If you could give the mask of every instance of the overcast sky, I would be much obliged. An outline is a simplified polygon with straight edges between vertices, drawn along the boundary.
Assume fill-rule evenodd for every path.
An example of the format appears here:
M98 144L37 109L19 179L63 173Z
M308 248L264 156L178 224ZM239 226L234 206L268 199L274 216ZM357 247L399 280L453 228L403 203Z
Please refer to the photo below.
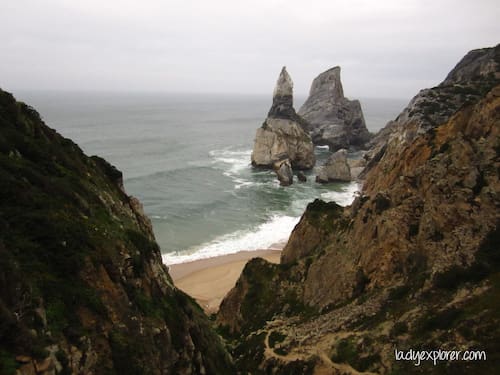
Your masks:
M9 91L32 89L130 91L196 92L271 94L281 66L286 65L295 85L295 95L306 95L314 76L331 67L341 65L345 94L350 97L411 97L420 89L438 84L465 53L471 49L492 46L500 42L500 4L498 0L307 0L204 0L66 0L0 0L0 87Z

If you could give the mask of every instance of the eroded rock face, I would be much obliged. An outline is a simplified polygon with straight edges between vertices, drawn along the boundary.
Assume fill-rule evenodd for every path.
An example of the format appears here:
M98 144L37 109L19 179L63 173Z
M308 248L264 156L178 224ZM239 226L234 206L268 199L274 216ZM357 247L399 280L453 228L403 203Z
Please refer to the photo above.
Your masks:
M347 150L341 149L336 152L330 156L326 163L319 169L319 173L316 177L316 181L321 183L334 182L338 181L343 182L348 182L352 180L350 167L348 163L347 156Z
M310 138L304 131L297 122L288 119L276 118L267 118L262 127L257 130L252 156L252 165L260 167L274 168L274 164L280 160L289 159L293 169L309 169L313 167L315 163L315 158L313 146Z
M172 374L233 373L231 360L203 313L193 300L174 286L154 238L151 223L144 214L140 202L126 194L123 188L121 172L101 158L86 156L78 146L45 125L36 111L0 90L0 353L0 373L27 374L51 375L56 373L89 374Z
M370 138L370 134L367 129L359 101L345 98L340 77L340 67L337 66L322 73L314 79L310 91L309 96L298 112L308 123L308 129L314 143L320 145L328 145L331 151L335 151L341 149L362 149Z
M368 162L368 168L360 176L364 178L366 172L381 159L389 142L399 142L401 149L413 141L416 136L424 133L449 120L452 115L464 105L477 103L500 79L500 74L497 69L500 61L500 44L495 47L479 49L471 51L457 64L442 83L435 87L422 90L412 99L408 105L395 120L391 121L369 141L369 152L365 155Z
M313 145L310 136L303 130L304 122L295 112L293 105L293 84L290 77L285 68L283 68L277 82L273 97L273 103L266 119L261 127L257 130L251 160L253 166L274 169L276 163L288 159L290 164L293 169L309 169L313 167L315 163L315 158Z

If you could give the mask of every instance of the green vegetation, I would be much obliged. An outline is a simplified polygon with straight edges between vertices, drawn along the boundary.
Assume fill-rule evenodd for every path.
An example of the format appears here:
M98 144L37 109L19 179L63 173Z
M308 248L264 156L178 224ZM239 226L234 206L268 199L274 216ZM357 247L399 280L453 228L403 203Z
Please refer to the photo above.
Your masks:
M111 332L109 340L111 347L113 360L116 372L120 374L140 375L145 372L145 368L141 365L144 349L136 339L127 336L126 332L121 332L115 329Z
M366 355L360 355L361 351L357 347L355 343L356 337L352 336L347 338L342 339L338 342L334 353L331 358L333 362L338 363L346 363L357 370L362 372L366 371L375 363L380 362L380 357L378 354Z
M257 365L261 363L264 357L265 346L264 341L266 337L266 332L262 332L258 334L252 334L246 338L242 338L239 343L235 348L232 353L237 368L241 371L252 371Z
M281 367L278 368L277 373L279 375L313 375L315 365L314 361L296 360L285 364Z
M281 283L290 282L293 278L294 271L290 265L272 264L262 259L256 258L247 263L242 273L249 287L241 306L242 323L240 334L245 335L262 326L277 313L283 313L288 316L300 316L305 319L315 316L318 312L314 307L306 306L300 299L296 292L292 289L283 289L280 287Z
M283 342L286 337L286 335L284 335L281 333L277 331L272 331L270 334L268 339L269 347L274 348L275 348L276 344L279 343Z
M319 199L315 199L312 203L309 203L304 214L307 220L309 220L311 224L317 228L324 229L327 231L331 231L336 228L331 225L335 223L337 227L345 228L348 223L344 223L343 216L343 208L334 202L325 202Z
M81 340L82 336L111 347L113 359L101 357L97 360L112 373L149 373L153 364L150 359L165 360L163 366L171 366L174 373L196 365L176 360L174 351L182 353L190 342L203 357L203 364L208 373L231 373L231 364L222 345L199 306L189 297L175 289L166 293L161 285L145 277L151 259L158 251L158 247L131 211L130 198L122 191L122 174L102 158L85 156L78 146L46 126L36 111L22 103L17 103L11 95L0 90L0 373L13 373L17 364L14 358L18 353L43 360L47 355L46 347L67 340L85 354L86 344ZM109 316L110 298L115 317L125 317L109 336L99 328L113 325ZM151 327L164 327L166 323L168 331L153 335ZM64 367L68 360L61 350L57 355ZM125 259L124 253L130 254L131 260ZM106 350L98 352L99 357L106 354ZM102 284L112 282L112 288Z
M0 373L2 374L9 375L13 375L15 374L18 367L18 365L14 357L8 352L4 350L0 350Z
M391 330L391 332L390 334L392 337L399 336L408 332L408 324L407 326L406 322L396 322Z

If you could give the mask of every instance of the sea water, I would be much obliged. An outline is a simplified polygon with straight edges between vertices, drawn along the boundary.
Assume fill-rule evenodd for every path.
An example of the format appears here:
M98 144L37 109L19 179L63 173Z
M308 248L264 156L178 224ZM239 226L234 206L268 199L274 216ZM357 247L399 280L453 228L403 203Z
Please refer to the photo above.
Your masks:
M308 180L304 183L296 182L290 187L281 187L272 171L254 169L250 164L250 157L256 129L261 125L271 104L272 98L268 96L130 93L21 92L14 95L38 110L46 123L64 136L72 139L89 155L100 155L123 172L126 192L140 199L150 219L165 262L171 264L236 252L276 247L286 240L308 203L318 198L344 205L350 204L358 188L357 183L338 183L323 185L315 183L315 169L306 173ZM368 130L375 132L396 116L406 104L406 100L388 99L361 99ZM328 149L316 147L318 166L329 156ZM296 109L300 106L301 100L296 100Z

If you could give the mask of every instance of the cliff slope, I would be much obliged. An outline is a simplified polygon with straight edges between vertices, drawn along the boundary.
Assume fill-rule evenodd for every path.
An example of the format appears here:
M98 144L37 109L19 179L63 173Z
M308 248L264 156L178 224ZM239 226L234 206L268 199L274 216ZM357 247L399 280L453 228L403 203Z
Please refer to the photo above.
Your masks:
M405 109L400 117L409 116L392 135L368 168L363 191L348 208L317 200L309 205L283 251L281 265L273 265L259 259L248 264L235 287L222 303L217 320L235 346L234 353L237 364L255 373L307 373L356 374L361 373L398 374L416 373L451 374L496 373L500 370L500 316L498 303L500 295L500 80L497 47L484 50L459 65L462 74L452 74L448 77L459 77L468 90L474 90L474 100L467 101L457 108L447 107L449 97L435 94L428 105ZM394 348L401 350L484 350L487 356L487 361L441 361L435 365L427 360L416 367L412 361L395 361ZM431 105L443 109L433 117L425 110ZM477 69L485 60L476 57L488 55L487 70Z
M498 67L500 60L500 45L495 47L473 50L466 54L459 63L455 66L442 83L435 87L421 90L395 120L390 122L373 137L369 144L370 150L366 157L370 160L378 161L391 138L404 143L412 142L415 137L445 122L459 109L465 105L473 104L482 98L495 84L500 78Z
M47 127L33 108L18 102L9 94L0 90L0 374L154 374L231 373L231 362L217 335L212 332L209 322L192 299L174 287L167 269L163 264L149 221L143 213L139 201L123 192L121 173L103 159L84 155L77 145Z
M322 73L313 80L308 98L299 110L298 114L307 121L308 129L314 143L320 145L328 145L332 152L342 149L357 149L364 148L366 143L370 140L371 136L367 129L359 100L350 100L345 98L340 77L341 68L337 66Z

